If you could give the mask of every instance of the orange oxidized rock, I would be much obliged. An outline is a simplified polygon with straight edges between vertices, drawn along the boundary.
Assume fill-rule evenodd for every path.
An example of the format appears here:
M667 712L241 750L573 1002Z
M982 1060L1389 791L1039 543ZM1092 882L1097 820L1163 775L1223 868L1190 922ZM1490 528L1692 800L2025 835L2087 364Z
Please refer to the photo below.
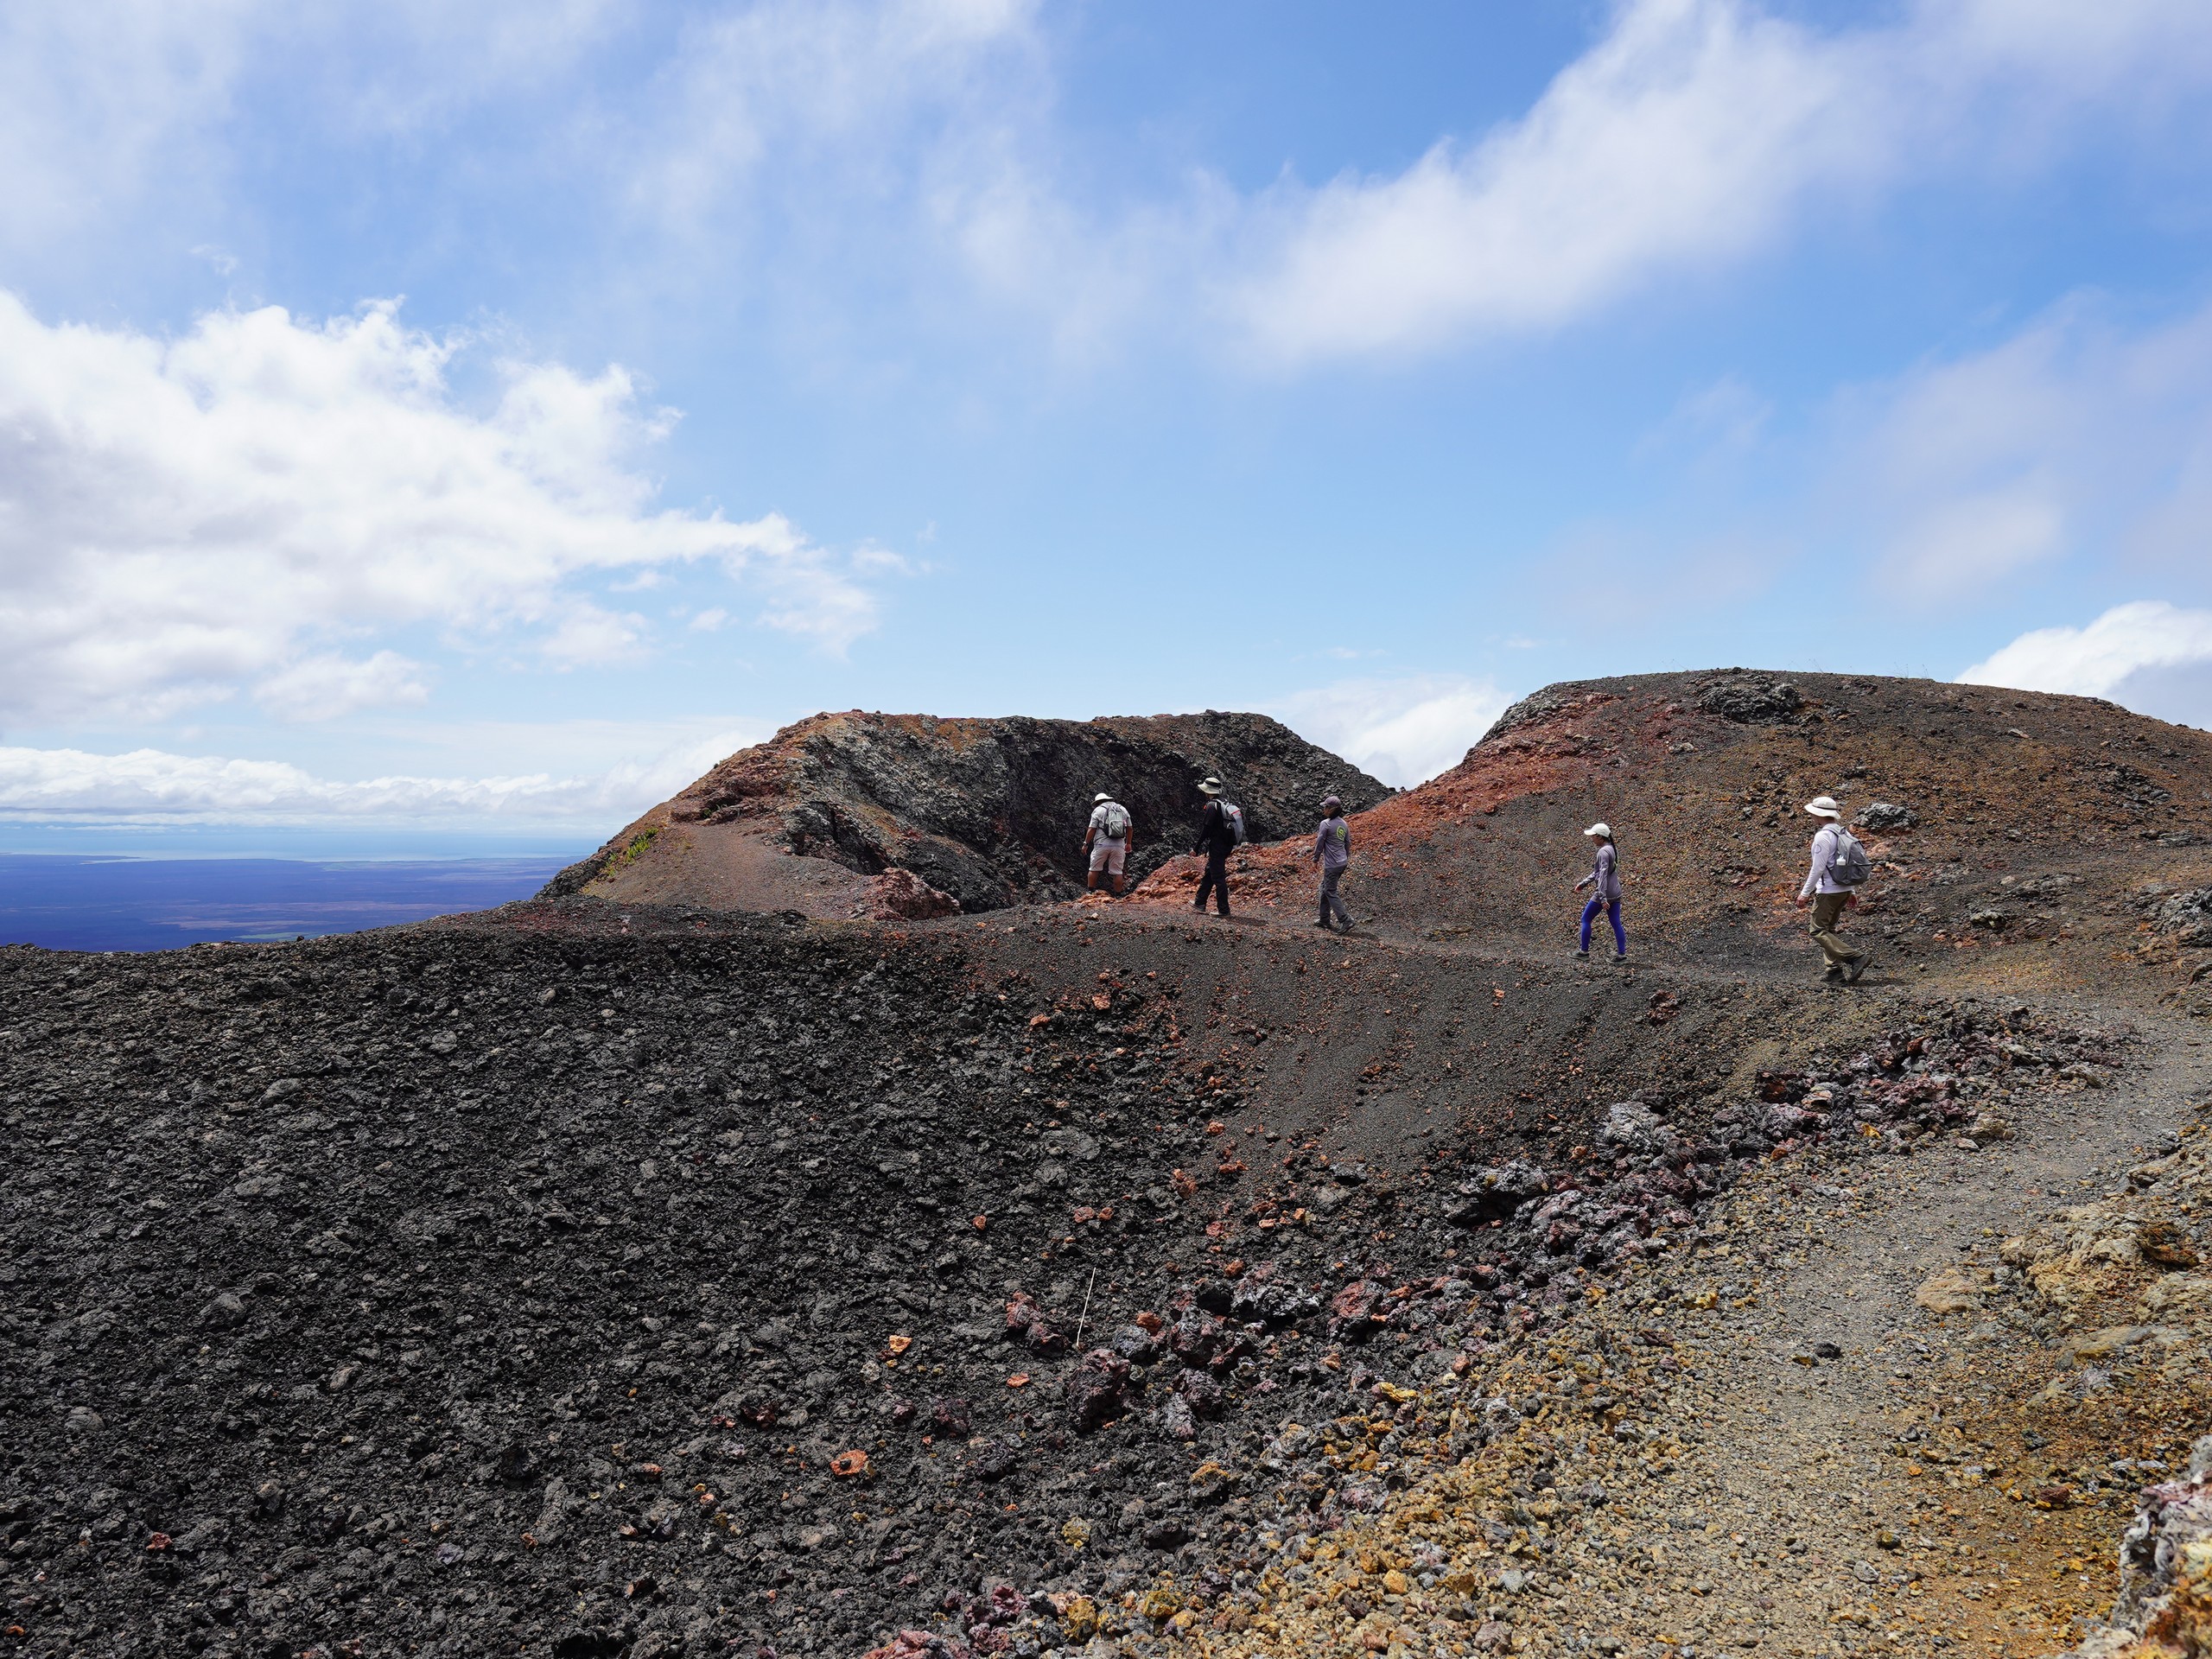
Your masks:
M868 1472L868 1462L867 1452L855 1448L838 1454L830 1460L830 1468L833 1475L841 1478L850 1478L863 1475Z

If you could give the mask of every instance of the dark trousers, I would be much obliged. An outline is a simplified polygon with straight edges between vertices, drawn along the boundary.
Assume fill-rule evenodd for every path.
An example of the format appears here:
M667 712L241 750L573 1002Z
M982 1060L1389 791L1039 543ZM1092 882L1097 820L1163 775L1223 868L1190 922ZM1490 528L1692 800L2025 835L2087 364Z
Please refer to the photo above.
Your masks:
M1338 925L1348 931L1352 926L1351 918L1338 891L1338 884L1347 867L1338 866L1323 870L1319 894L1319 924L1325 926L1329 925L1332 911Z
M1220 916L1228 917L1230 912L1225 862L1226 854L1224 850L1210 849L1207 854L1207 861L1195 901L1195 908L1204 911L1210 889L1215 894Z

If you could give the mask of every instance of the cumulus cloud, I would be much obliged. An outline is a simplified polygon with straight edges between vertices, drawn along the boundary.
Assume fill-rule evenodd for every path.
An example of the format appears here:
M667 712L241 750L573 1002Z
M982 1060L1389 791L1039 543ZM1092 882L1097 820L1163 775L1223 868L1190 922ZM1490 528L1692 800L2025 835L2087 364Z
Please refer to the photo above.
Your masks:
M1386 783L1408 787L1455 766L1510 701L1492 682L1455 674L1421 674L1349 679L1281 699L1269 710L1309 740L1344 757Z
M635 463L673 417L640 405L632 378L618 367L588 378L556 364L510 364L496 405L474 412L449 394L446 372L458 344L405 327L391 303L318 324L276 308L211 314L173 341L120 329L42 323L15 296L0 294L0 718L157 717L252 685L291 712L415 697L423 682L380 653L340 674L329 651L340 638L429 622L468 638L532 648L556 667L610 659L637 648L648 625L595 601L589 582L690 563L713 563L759 594L758 620L837 653L875 625L878 601L852 569L775 513L745 523L655 507L655 486Z
M2212 34L2188 0L2113 0L2095 7L2000 0L1916 0L1897 19L1834 32L1808 28L1747 0L1624 0L1602 39L1557 76L1529 113L1471 143L1443 142L1402 173L1385 177L1344 176L1314 189L1289 181L1254 206L1245 273L1228 284L1227 303L1262 357L1276 363L1421 350L1475 334L1554 327L1669 275L1712 268L1770 246L1815 200L1842 207L1867 192L1946 168L1987 174L2025 166L2062 124L2091 114L2140 121L2176 94L2212 82Z
M604 834L682 787L721 759L762 736L758 730L732 728L588 772L467 776L386 775L356 780L323 779L290 763L181 754L147 747L111 755L70 749L0 747L0 817L37 821L68 820L311 824L383 823L492 827L570 825Z
M2112 607L2083 627L2052 626L2026 632L1958 677L1960 682L2075 695L2113 696L2144 672L2212 666L2212 610L2181 608L2163 601L2139 601Z

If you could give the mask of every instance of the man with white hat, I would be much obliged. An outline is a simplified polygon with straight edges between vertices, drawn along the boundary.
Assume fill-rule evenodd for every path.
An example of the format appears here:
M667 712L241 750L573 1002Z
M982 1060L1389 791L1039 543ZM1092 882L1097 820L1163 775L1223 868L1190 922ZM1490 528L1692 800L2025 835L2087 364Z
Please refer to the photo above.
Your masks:
M1845 910L1855 903L1854 887L1863 880L1866 867L1864 851L1843 826L1841 808L1833 797L1822 795L1805 804L1805 812L1825 821L1812 840L1810 870L1795 902L1799 908L1814 906L1809 932L1827 959L1826 979L1855 984L1872 958L1871 950L1855 950L1841 939L1835 930Z
M1122 893L1126 856L1133 838L1133 822L1127 809L1105 792L1096 793L1084 844L1088 858L1088 889L1094 891L1100 887L1102 875L1110 878L1112 891L1116 895Z
M1207 803L1201 817L1193 854L1204 854L1206 862L1195 900L1195 907L1203 913L1210 893L1215 897L1220 917L1231 916L1225 860L1237 843L1236 830L1226 814L1222 798L1226 787L1217 777L1209 776L1197 786Z
M1616 941L1615 962L1624 962L1627 958L1625 934L1621 918L1621 890L1617 849L1609 823L1599 821L1583 832L1597 844L1592 872L1575 884L1575 892L1590 886L1593 893L1582 912L1578 959L1588 958L1592 922L1601 912L1608 916Z

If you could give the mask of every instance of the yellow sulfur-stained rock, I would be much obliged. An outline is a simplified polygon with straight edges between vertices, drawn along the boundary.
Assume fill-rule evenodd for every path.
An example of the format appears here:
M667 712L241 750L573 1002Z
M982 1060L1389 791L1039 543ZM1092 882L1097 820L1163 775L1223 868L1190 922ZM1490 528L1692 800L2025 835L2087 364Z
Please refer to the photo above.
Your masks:
M1989 1269L1954 1266L1939 1270L1916 1287L1913 1298L1919 1306L1938 1313L1967 1312L1976 1308L1993 1287L1993 1278Z

